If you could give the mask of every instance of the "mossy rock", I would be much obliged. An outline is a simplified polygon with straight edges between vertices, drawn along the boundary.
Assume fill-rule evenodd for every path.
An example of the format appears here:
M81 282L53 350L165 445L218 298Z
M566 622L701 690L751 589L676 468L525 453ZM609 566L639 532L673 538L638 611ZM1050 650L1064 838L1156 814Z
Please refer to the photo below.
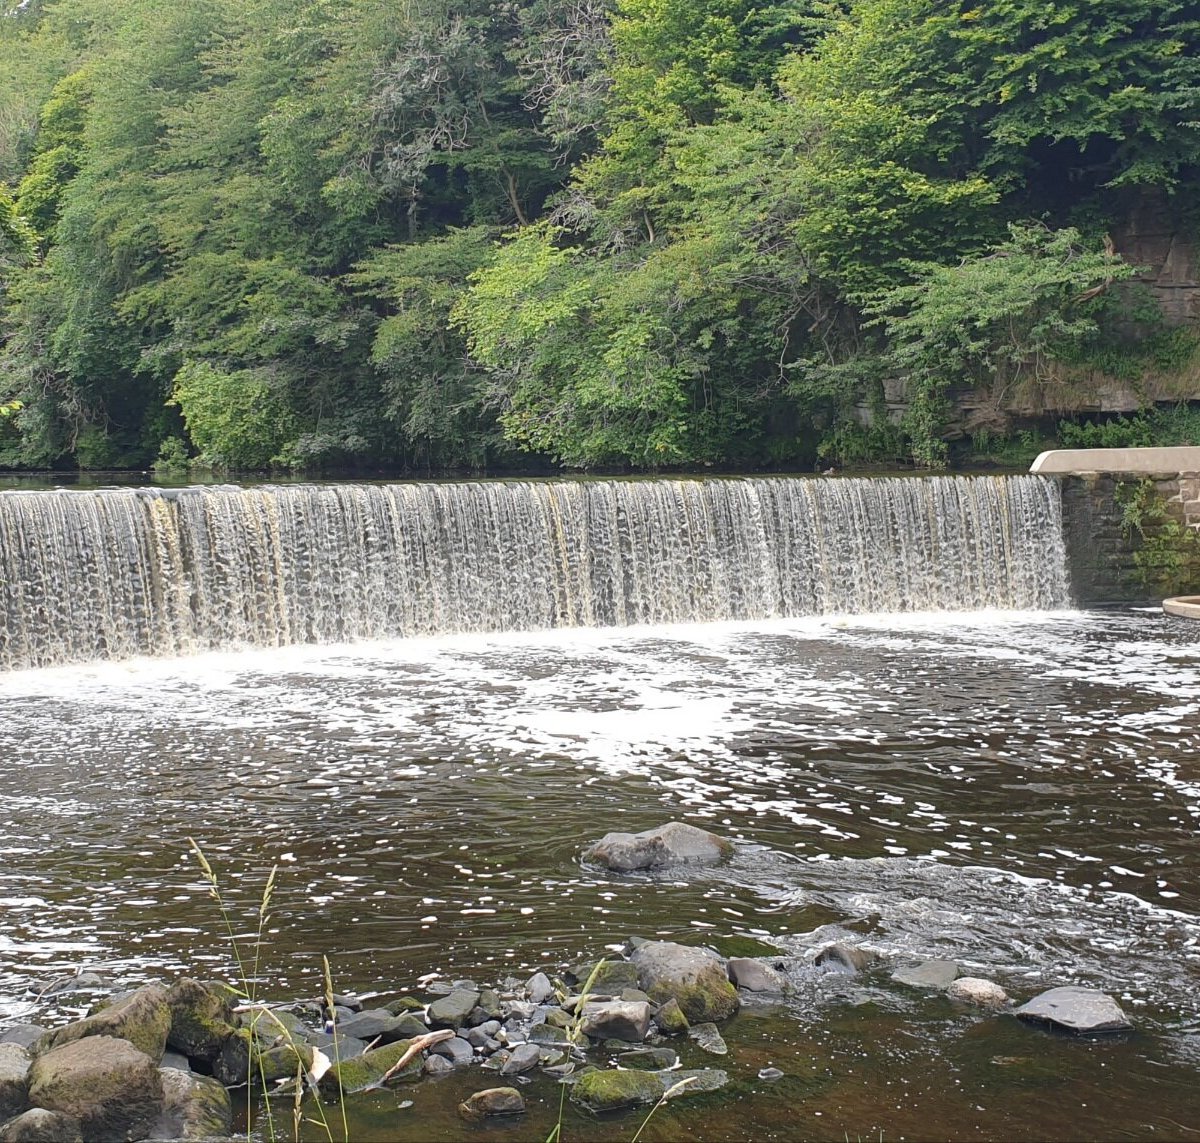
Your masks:
M605 1112L655 1102L663 1095L664 1088L661 1080L653 1073L631 1070L597 1070L582 1075L573 1086L570 1098L574 1102L594 1112Z
M298 1072L308 1072L312 1067L314 1052L312 1046L302 1041L278 1045L260 1053L256 1058L253 1080L268 1088L283 1079L294 1078Z
M235 1032L232 1005L227 992L188 978L183 978L175 982L167 992L167 1002L171 1018L166 1045L190 1058L210 1062L216 1058L225 1042Z
M594 994L616 994L627 988L637 988L639 984L637 968L627 961L613 960L606 960L597 971L595 962L578 965L570 970L580 989L591 979L590 992ZM594 970L596 976L591 978Z
M685 1034L689 1031L690 1025L677 1000L671 998L660 1006L654 1018L659 1030L666 1035L680 1035Z
M94 1014L60 1028L48 1037L48 1044L39 1046L39 1051L49 1047L61 1047L90 1036L107 1036L126 1041L156 1062L162 1059L172 1019L167 1000L167 991L159 985L149 985L127 995Z
M339 1094L348 1094L364 1090L379 1083L387 1072L395 1065L408 1049L412 1041L401 1040L334 1065L325 1074L319 1082L321 1094L327 1098L337 1098ZM403 1069L390 1078L396 1082L418 1080L422 1072L422 1059L419 1052Z
M389 1002L383 1006L386 1011L397 1016L405 1013L421 1011L425 1008L425 1004L416 998L409 996L404 996Z

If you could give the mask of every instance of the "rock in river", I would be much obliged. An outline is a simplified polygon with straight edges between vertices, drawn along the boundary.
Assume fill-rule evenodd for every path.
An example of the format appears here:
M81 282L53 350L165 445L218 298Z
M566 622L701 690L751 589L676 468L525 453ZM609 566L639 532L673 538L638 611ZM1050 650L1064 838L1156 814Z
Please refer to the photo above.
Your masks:
M637 834L613 832L604 836L584 853L584 860L620 873L690 864L713 864L730 855L733 850L732 843L706 831L684 823L672 822Z
M958 977L947 987L947 994L951 999L987 1008L997 1009L1002 1008L1008 1003L1009 999L1002 987L994 982L982 978L970 977Z
M523 1113L525 1109L524 1100L518 1091L511 1087L496 1087L482 1090L474 1093L458 1106L460 1113L469 1118L512 1115Z
M610 1001L588 1003L583 1008L582 1029L585 1034L597 1039L613 1039L639 1043L645 1039L649 1028L651 1013L649 1004L645 1002L632 1002Z
M958 967L954 962L945 960L930 960L915 966L898 969L891 974L891 979L896 982L914 987L945 991L958 975Z
M731 958L727 964L729 978L738 987L752 992L773 993L782 993L786 987L786 981L782 974L771 966L759 960L751 958Z
M721 958L709 950L665 942L649 942L639 946L630 958L637 968L642 989L657 1003L662 1004L674 998L690 1023L725 1019L737 1011L739 1004L737 991L729 981L725 965Z
M1133 1026L1121 1008L1112 998L1098 990L1068 986L1051 989L1037 996L1015 1011L1015 1015L1026 1021L1047 1024L1080 1034L1090 1034L1128 1030Z

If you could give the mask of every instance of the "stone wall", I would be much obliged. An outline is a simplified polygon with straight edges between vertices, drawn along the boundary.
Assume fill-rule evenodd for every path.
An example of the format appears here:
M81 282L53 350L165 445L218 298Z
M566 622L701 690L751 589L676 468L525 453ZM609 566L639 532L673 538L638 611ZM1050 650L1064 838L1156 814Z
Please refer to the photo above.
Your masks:
M1139 537L1123 526L1123 509L1117 495L1119 485L1146 478L1122 474L1088 472L1061 476L1064 534L1074 602L1083 607L1118 603L1157 602L1162 598L1145 585L1135 555L1143 545ZM1168 516L1200 532L1200 472L1150 476Z

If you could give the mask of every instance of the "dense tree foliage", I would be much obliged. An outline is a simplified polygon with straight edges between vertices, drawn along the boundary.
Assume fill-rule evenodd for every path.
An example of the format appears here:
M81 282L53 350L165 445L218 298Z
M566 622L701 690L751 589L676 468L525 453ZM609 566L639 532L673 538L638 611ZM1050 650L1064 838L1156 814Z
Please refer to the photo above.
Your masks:
M1200 143L1200 4L1171 0L1015 0L1002 4L921 0L507 0L202 0L164 7L145 0L28 0L0 7L0 464L100 467L192 462L228 468L365 466L441 470L556 462L573 466L810 465L821 458L947 461L955 390L986 392L995 407L1032 387L1042 408L1068 408L1089 356L1193 375L1194 335L1171 332L1172 361L1161 362L1161 321L1125 282L1134 272L1110 239L1150 200L1181 235L1194 229Z

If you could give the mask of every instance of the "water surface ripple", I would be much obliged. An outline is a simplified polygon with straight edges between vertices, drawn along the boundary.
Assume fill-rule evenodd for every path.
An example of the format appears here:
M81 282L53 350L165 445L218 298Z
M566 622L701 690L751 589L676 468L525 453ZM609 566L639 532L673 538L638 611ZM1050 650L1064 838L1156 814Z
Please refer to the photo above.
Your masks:
M231 960L185 839L195 835L220 873L228 902L248 930L267 869L281 866L263 974L277 994L313 994L323 952L344 988L410 987L423 972L493 980L594 955L632 932L733 947L749 937L798 954L840 937L880 951L886 966L861 982L816 983L782 1011L750 1009L730 1024L732 1092L656 1120L657 1138L762 1138L1196 1138L1200 949L1200 644L1195 627L1151 611L884 616L440 638L69 667L1 674L4 830L0 837L0 1022L39 1011L35 993L56 974L93 967L127 983L166 974L229 974ZM1092 984L1119 996L1140 1029L1128 1040L1078 1044L890 985L890 967L924 956L947 956L1023 998L1056 983ZM740 840L730 866L692 878L615 877L580 866L582 845L608 829L641 829L670 818L686 819ZM459 1080L410 1092L422 1117L404 1121L393 1104L370 1108L356 1130L366 1139L458 1138ZM533 1086L525 1137L546 1137L558 1092ZM569 1137L596 1140L632 1133L578 1119ZM753 1079L769 1060L790 1077L773 1088Z

